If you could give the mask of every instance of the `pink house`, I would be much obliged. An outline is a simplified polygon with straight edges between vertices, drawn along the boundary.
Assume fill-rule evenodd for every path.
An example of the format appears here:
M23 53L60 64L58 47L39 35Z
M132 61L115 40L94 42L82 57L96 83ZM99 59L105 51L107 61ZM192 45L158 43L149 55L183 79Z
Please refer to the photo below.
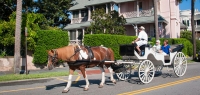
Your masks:
M73 5L69 10L72 12L71 19L71 24L67 25L64 29L69 31L70 41L71 44L75 43L79 43L81 44L85 29L90 26L90 22L92 21L90 17L91 16L91 12L97 8L103 8L108 12L114 10L114 6L117 6L118 10L119 14L124 16L125 17L127 22L125 26L126 30L126 35L131 36L136 36L138 35L137 31L137 27L142 26L143 26L147 29L145 31L147 32L149 37L153 37L155 36L154 19L154 7L153 0L74 0L70 3ZM157 4L158 6L158 19L159 31L160 37L171 38L176 38L180 36L180 32L179 11L179 5L176 0L158 0Z

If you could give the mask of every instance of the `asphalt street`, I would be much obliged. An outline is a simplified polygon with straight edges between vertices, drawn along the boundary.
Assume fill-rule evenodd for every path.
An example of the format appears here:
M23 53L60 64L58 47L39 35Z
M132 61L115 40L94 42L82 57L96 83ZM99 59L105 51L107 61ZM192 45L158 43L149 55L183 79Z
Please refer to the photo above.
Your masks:
M110 78L109 73L106 73L106 83L103 88L98 88L101 78L101 74L92 74L88 75L90 86L89 91L83 91L83 87L85 86L85 81L82 76L83 75L76 75L72 77L74 81L70 90L68 93L62 93L62 91L65 87L67 82L68 77L56 77L52 78L35 80L31 80L15 82L0 83L0 95L59 95L63 94L68 95L137 95L189 95L200 95L200 86L199 88L200 82L200 63L190 63L187 70L185 75L182 77L176 77L174 74L172 69L167 70L169 69L164 68L163 70L163 74L159 76L155 76L152 82L148 84L144 84L139 81L138 82L137 72L133 72L131 78L126 81L123 81L117 80L117 84L113 84L109 79ZM117 79L116 75L115 78Z

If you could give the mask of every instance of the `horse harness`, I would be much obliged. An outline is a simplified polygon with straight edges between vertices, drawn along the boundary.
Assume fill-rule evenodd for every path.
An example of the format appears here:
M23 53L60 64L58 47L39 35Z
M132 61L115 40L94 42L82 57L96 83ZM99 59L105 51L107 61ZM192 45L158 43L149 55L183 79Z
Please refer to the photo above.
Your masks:
M53 56L47 55L52 58L52 63L55 63L56 61L57 58L58 60L57 55L58 57L57 50L56 49L52 49L53 51Z

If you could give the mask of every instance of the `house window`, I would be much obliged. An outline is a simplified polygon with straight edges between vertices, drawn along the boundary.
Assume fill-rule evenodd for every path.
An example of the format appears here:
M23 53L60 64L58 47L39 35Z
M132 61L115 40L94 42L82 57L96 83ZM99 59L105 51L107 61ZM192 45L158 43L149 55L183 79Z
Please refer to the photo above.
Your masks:
M197 20L197 25L200 25L200 20Z
M185 26L186 24L186 23L183 19L182 22Z
M79 18L79 11L73 11L73 18Z
M94 7L96 8L94 9L104 9L104 12L106 12L106 5L99 5Z
M76 39L81 40L83 39L83 33L82 29L78 29L78 38Z
M189 26L189 20L187 20L187 26Z
M81 17L85 17L88 16L88 10L86 8L85 10L81 10Z
M139 11L143 10L142 9L142 2L139 2Z
M107 4L108 12L112 11L111 10L111 8L110 4Z
M70 33L70 40L76 40L76 30L71 30Z

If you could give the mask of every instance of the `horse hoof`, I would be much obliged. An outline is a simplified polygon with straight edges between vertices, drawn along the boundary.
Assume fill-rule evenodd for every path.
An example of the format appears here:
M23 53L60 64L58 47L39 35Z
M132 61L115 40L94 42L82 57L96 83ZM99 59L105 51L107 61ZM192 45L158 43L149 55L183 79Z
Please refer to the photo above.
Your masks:
M87 91L89 90L89 88L85 88L82 90Z
M99 88L103 88L103 85L99 85Z
M66 93L70 91L68 90L63 90L62 93Z
M116 81L114 80L111 81L115 84L116 84Z

